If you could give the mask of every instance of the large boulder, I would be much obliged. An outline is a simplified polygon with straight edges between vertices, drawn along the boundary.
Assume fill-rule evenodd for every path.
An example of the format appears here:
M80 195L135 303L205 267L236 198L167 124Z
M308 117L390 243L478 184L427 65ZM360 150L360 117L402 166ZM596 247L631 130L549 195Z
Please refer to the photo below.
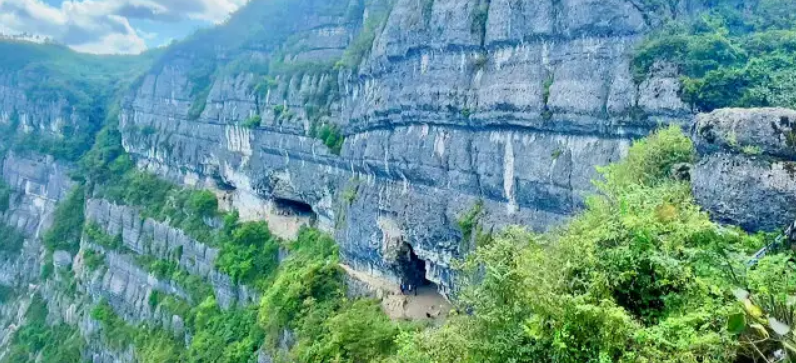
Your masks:
M692 178L694 195L698 203L704 207L715 221L738 225L749 231L771 231L781 229L796 218L796 147L796 135L793 130L796 123L796 111L779 108L763 108L759 109L723 109L697 116L694 139L699 156Z

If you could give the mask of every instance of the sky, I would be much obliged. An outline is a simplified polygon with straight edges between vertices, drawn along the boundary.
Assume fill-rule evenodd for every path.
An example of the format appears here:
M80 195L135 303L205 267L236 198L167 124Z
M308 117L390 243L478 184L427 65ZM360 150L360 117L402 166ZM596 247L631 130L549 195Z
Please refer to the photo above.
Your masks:
M47 38L69 46L76 51L99 54L136 54L148 49L161 46L188 36L197 29L211 26L227 19L229 15L243 5L248 0L0 0L0 35L23 35Z

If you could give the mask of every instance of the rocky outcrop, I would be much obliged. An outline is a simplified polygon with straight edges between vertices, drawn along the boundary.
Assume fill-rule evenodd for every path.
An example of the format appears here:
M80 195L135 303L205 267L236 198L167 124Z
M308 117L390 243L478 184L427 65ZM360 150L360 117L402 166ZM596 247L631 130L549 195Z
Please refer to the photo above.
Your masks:
M138 210L132 207L115 204L103 199L89 199L86 204L86 220L97 225L110 236L120 235L124 247L140 255L144 255L167 261L174 261L187 272L203 279L212 285L216 299L221 307L229 307L237 303L244 304L257 303L258 295L248 286L235 284L229 276L215 270L215 261L219 253L218 248L210 247L187 236L183 231L149 218L142 218Z
M796 110L772 109L724 109L698 116L694 139L700 157L693 172L693 190L697 202L710 212L713 219L723 222L740 226L751 231L773 231L781 229L796 219L796 131Z
M599 1L583 0L552 1L396 0L368 55L354 71L326 69L319 72L284 73L262 97L255 91L258 78L246 72L216 77L204 111L196 120L188 117L192 96L187 77L190 60L180 56L150 73L124 104L121 120L125 148L136 157L140 166L186 184L228 190L235 206L256 208L278 198L311 205L322 227L334 231L347 265L396 281L401 278L399 263L382 254L385 244L408 244L426 264L426 277L448 291L453 285L449 260L463 254L457 220L481 200L486 213L481 221L487 225L524 224L540 230L554 225L582 207L583 194L592 190L593 167L619 160L633 137L643 136L660 124L688 122L691 113L679 99L676 69L659 63L646 81L635 85L629 64L634 46L656 23L655 16L632 0ZM323 44L321 37L348 31L352 39L363 22L337 16L307 16L320 22L306 26L337 31L312 33L308 44ZM325 122L338 125L346 139L339 156L309 132ZM251 130L238 125L251 115L261 115L262 126ZM307 104L324 107L319 119L309 116ZM331 53L313 59L334 62ZM330 7L347 5L347 0L329 2ZM321 14L329 9L319 7L311 14ZM347 42L332 42L342 48Z
M35 154L20 155L10 152L3 160L2 178L14 193L11 197L9 209L1 214L4 224L15 227L30 238L39 238L49 227L56 204L65 197L74 185L68 173L73 169L64 163L54 160L51 156Z
M29 154L24 156L9 152L3 160L2 179L11 191L8 209L0 213L0 221L26 236L24 245L18 254L11 256L0 255L0 284L8 286L20 286L38 279L42 261L41 236L49 228L56 205L74 186L68 175L70 167L46 155Z
M59 138L63 138L67 129L77 132L85 132L90 128L87 113L75 109L75 104L71 102L67 94L50 90L38 92L34 89L42 82L41 76L34 71L23 71L15 73L0 73L0 126L10 128L3 131L18 132L24 134L34 134ZM1 140L10 135L2 135Z

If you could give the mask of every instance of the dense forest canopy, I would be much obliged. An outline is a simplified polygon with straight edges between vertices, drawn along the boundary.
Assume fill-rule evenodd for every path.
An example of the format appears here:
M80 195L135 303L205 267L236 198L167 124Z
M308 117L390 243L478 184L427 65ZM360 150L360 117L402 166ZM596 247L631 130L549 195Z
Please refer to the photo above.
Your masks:
M796 107L796 90L793 83L796 58L796 3L786 0L760 0L739 3L718 1L710 10L690 16L683 16L667 23L642 44L635 56L634 65L638 78L643 78L656 62L667 61L675 64L682 74L682 99L700 111L709 111L724 107L763 107L767 106Z

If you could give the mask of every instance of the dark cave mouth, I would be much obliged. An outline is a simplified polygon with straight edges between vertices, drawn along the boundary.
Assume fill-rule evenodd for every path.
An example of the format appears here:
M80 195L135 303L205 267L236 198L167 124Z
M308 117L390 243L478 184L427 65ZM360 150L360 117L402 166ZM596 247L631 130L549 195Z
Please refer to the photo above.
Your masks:
M399 274L403 283L418 288L428 286L435 286L435 284L426 278L426 261L418 257L411 245L404 243L402 250L404 251L398 261L399 265Z
M278 198L274 198L273 202L275 210L281 215L309 216L315 216L315 213L311 205L303 202L289 199Z

